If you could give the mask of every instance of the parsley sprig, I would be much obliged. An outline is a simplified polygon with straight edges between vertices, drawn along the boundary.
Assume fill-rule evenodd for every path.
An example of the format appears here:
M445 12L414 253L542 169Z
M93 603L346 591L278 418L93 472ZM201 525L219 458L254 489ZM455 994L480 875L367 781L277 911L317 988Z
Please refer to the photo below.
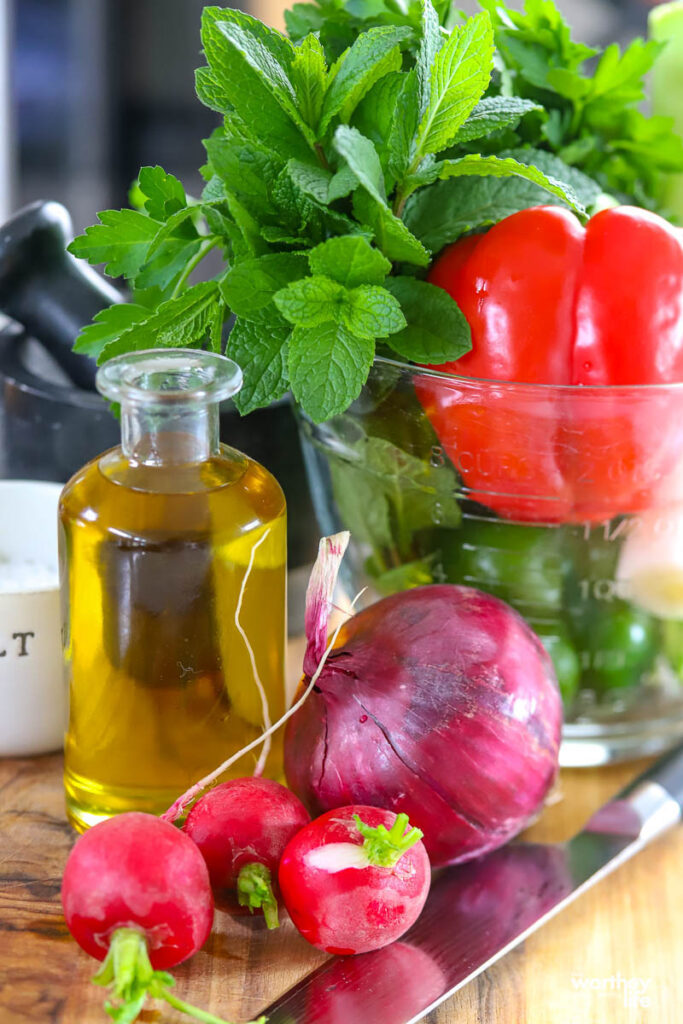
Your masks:
M327 0L296 5L287 13L288 37L238 10L209 7L203 11L201 34L206 63L196 74L197 96L223 118L206 143L205 187L199 199L188 196L179 180L159 167L142 168L135 192L138 208L107 212L70 245L70 252L130 282L134 303L103 310L79 337L75 348L103 361L123 352L158 346L206 346L222 351L225 320L235 314L225 351L242 366L245 384L236 404L244 414L291 392L302 408L318 423L344 411L361 392L379 340L403 359L435 363L458 359L470 346L469 327L453 299L421 278L432 257L443 245L519 209L542 202L561 203L583 216L605 186L650 196L655 172L639 169L637 152L648 131L661 139L653 166L659 169L683 166L683 151L667 135L668 157L663 159L665 126L637 112L642 77L655 55L654 44L635 44L621 56L609 47L591 78L580 71L589 49L573 43L551 0L529 0L525 16L487 0L477 15L463 20L442 0ZM193 284L194 271L214 248L221 251L225 266L214 279Z

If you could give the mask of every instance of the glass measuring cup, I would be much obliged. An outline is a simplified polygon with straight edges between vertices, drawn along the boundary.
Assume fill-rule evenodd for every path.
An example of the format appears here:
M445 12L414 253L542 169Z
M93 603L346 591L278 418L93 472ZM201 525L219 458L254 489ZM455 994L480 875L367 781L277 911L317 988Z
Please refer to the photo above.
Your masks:
M456 377L377 358L361 396L347 413L319 426L299 416L317 513L324 532L348 527L352 534L349 590L369 586L368 599L412 586L436 582L464 583L490 592L512 604L538 633L554 661L565 704L566 720L562 756L563 764L594 764L663 750L683 733L683 385L596 387L530 385Z

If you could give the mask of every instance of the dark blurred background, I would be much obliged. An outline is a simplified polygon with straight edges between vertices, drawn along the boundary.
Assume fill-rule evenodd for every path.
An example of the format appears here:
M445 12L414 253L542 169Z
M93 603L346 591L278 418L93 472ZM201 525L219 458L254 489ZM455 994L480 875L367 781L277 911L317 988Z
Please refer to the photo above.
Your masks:
M193 70L201 63L199 29L203 0L0 0L0 219L26 203L39 198L56 198L70 209L77 231L93 222L97 210L125 205L128 187L141 165L159 163L182 179L190 193L202 188L197 170L204 158L201 143L218 119L194 97ZM635 0L561 0L560 6L573 26L576 37L586 42L622 41L645 31L646 5ZM283 5L274 0L261 0L247 9L272 24L281 25Z

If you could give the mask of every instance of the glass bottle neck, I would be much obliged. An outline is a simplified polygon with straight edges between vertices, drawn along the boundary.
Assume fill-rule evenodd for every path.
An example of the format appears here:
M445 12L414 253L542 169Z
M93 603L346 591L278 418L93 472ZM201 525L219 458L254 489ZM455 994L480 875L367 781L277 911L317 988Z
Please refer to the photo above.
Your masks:
M163 405L143 404L124 401L121 406L121 446L124 456L132 463L151 466L183 465L205 461L219 452L219 404L215 402L199 403L181 402Z

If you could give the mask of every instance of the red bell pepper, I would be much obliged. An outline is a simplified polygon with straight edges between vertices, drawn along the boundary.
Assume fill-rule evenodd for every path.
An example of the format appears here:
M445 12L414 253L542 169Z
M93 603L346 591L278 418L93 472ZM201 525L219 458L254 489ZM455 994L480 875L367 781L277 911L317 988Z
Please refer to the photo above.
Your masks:
M658 215L625 205L600 212L583 227L572 213L560 207L534 207L505 218L484 234L465 238L444 250L432 267L428 280L446 289L459 304L472 329L472 350L461 359L433 369L493 382L486 386L425 378L417 384L417 392L441 441L473 498L509 518L550 522L595 520L648 507L661 480L683 452L683 390L634 386L683 382L683 234ZM619 385L609 390L569 388L565 385ZM494 381L523 382L515 387L499 387Z

